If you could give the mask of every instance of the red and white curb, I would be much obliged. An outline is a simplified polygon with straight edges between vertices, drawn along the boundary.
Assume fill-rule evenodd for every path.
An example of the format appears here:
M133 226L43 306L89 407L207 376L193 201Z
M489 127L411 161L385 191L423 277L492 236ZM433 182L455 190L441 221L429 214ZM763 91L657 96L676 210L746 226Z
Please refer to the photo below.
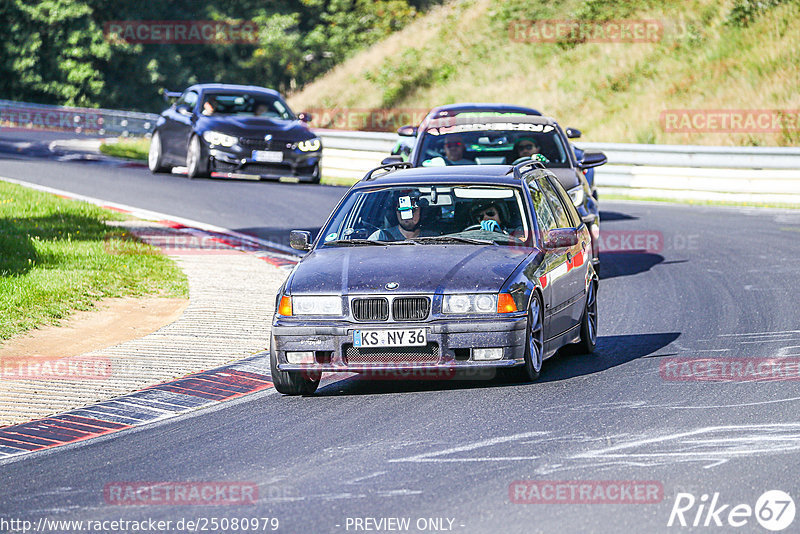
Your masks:
M21 455L65 445L174 417L203 408L212 406L273 387L269 373L269 353L260 353L253 356L213 370L200 372L175 380L149 387L136 392L75 410L29 422L0 428L0 461Z
M126 430L135 427L174 417L271 388L268 352L263 352L215 369L192 374L102 402L32 421L0 428L0 462L32 452L40 451ZM294 265L300 260L287 247L244 234L199 222L85 196L22 181L0 177L4 181L71 199L84 201L143 219L152 220L172 231L171 234L156 232L150 227L139 233L135 227L130 231L146 242L166 238L170 239L166 247L160 242L152 242L166 253L209 253L208 244L219 244L220 248L212 247L211 253L248 253L274 266L287 268ZM174 239L175 232L182 233L184 240ZM186 246L188 240L189 244L199 242L201 247Z

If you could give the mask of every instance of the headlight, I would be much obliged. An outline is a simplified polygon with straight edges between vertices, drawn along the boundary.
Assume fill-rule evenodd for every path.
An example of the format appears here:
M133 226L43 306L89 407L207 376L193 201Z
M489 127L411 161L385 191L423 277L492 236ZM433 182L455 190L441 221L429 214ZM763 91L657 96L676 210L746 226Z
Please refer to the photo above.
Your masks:
M581 205L584 200L584 191L582 185L579 185L570 189L568 193L573 203L576 207Z
M453 294L453 295L443 295L443 306L442 311L446 314L461 314L484 313L497 313L497 294Z
M313 138L308 140L300 141L297 145L298 149L303 152L311 152L319 150L321 147L321 142L319 138Z
M341 297L337 296L291 296L293 315L342 315L342 304Z
M226 147L230 147L237 143L238 139L236 137L213 131L207 131L203 133L203 137L209 144L213 145L217 145Z

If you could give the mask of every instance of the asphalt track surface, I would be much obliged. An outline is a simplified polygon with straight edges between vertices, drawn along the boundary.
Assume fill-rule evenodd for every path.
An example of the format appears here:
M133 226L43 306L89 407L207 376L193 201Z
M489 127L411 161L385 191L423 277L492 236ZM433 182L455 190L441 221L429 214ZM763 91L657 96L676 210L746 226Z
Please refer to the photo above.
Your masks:
M752 506L765 491L778 489L800 498L800 384L795 380L678 381L663 366L677 358L763 363L765 358L797 362L800 357L800 319L797 312L800 212L601 201L602 229L611 246L637 235L652 236L650 251L604 252L599 297L599 340L595 355L558 355L546 362L539 382L519 384L501 380L394 381L328 376L314 397L285 397L269 390L214 409L0 464L0 519L116 520L162 520L273 517L280 521L278 532L364 532L355 519L410 518L409 532L434 531L418 520L439 517L455 532L766 532L752 515L740 529L728 526L728 513L737 503ZM0 158L0 175L199 220L263 236L284 236L288 228L318 228L344 190L340 188L151 176L145 169L121 169L105 165ZM104 500L104 486L121 481L239 481L258 485L257 503L248 506L120 505ZM518 481L651 481L663 490L655 503L607 504L521 504L513 502L509 486ZM692 528L666 525L679 492L692 494L699 502L684 514L691 525L702 495L719 493L717 506L729 505L719 516L725 526ZM798 531L799 517L785 532Z

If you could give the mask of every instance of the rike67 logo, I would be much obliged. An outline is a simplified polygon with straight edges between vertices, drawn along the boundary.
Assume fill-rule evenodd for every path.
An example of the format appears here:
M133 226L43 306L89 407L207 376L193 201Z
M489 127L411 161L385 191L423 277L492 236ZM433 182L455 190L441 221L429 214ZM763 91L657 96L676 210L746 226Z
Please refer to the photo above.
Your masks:
M771 490L762 494L757 500L753 508L747 503L734 504L725 503L720 499L720 494L716 492L709 498L709 494L703 494L698 500L692 493L677 493L667 524L668 527L676 526L685 527L715 527L738 528L750 524L753 517L764 528L770 531L782 531L793 523L796 511L794 501L788 493L780 490Z

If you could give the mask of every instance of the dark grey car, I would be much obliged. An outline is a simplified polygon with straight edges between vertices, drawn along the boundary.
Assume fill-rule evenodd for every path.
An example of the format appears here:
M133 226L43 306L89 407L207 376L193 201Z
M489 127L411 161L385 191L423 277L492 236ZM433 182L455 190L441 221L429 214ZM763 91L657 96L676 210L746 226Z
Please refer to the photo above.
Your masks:
M278 391L288 394L309 394L316 390L322 372L443 371L508 368L530 381L538 378L543 362L565 344L578 343L585 353L594 350L597 330L597 277L591 262L591 239L589 231L554 174L538 164L397 169L397 165L373 170L344 196L312 245L308 232L292 232L292 247L310 251L294 269L277 295L271 342L272 377Z

